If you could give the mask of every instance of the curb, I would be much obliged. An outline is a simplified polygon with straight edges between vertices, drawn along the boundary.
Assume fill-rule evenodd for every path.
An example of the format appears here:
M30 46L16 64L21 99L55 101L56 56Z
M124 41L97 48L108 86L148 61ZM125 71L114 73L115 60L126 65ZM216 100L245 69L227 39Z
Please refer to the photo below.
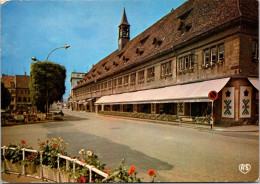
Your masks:
M120 119L135 120L144 122L149 123L153 123L166 125L177 126L185 127L197 129L201 129L213 131L222 132L259 132L259 130L227 130L219 128L215 128L211 129L210 125L206 125L198 124L182 121L181 123L177 122L173 122L165 121L155 120L143 119L130 117L116 116L100 114L97 115L101 116L104 116L116 118Z

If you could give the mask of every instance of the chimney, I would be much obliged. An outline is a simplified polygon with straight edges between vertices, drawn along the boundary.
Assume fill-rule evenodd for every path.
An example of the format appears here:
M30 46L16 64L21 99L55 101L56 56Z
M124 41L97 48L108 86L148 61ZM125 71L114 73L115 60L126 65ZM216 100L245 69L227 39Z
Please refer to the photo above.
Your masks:
M26 72L24 74L26 77Z

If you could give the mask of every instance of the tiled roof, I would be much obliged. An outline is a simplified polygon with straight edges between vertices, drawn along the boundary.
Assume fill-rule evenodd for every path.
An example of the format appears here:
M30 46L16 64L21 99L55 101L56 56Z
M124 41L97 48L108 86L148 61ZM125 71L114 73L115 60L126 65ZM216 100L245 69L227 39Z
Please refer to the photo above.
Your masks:
M257 0L239 0L239 8L242 14L242 16L253 19L257 19L258 22L258 7L259 5Z
M16 88L29 88L29 86L30 76L24 75L15 75L15 82Z
M7 88L11 88L11 82L14 82L14 76L10 76L3 74L2 75L1 82L3 82L5 87Z
M126 44L120 52L117 50L112 53L100 61L95 65L92 68L74 89L75 89L84 85L113 73L127 68L131 65L139 63L166 50L179 45L198 36L233 20L240 17L241 15L258 21L258 2L255 0L189 0L175 10L172 11Z

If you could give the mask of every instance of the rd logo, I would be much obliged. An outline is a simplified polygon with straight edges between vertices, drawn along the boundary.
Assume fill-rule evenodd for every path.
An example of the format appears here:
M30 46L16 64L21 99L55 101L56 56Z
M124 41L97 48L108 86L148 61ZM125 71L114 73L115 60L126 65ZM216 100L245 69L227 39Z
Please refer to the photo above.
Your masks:
M239 167L240 172L244 173L242 174L247 174L251 169L251 165L249 164L240 164Z

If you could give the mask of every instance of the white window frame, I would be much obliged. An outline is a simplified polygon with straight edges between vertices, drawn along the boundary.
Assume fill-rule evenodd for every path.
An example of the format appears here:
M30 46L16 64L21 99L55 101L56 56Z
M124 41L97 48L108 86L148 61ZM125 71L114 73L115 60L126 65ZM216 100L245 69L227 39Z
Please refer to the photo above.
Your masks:
M138 83L144 83L145 79L145 70L144 69L139 71L138 72ZM142 76L142 79L139 78ZM141 74L143 75L140 75Z
M217 49L218 55L218 62L220 62L220 54L223 54L222 62L223 61L225 60L224 52L225 54L225 49L224 44L222 44L218 46L218 51ZM223 46L223 51L220 51L220 47L221 49Z

